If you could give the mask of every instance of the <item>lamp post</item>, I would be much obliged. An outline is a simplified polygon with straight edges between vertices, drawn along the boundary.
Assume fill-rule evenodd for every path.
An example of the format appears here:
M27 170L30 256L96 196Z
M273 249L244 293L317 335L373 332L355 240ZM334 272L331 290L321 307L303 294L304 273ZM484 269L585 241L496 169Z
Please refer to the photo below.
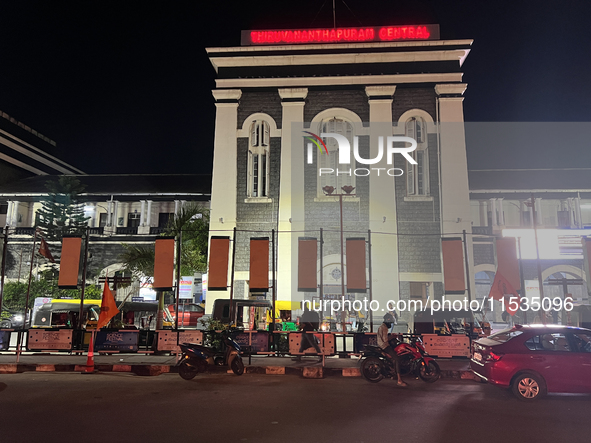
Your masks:
M341 287L343 300L345 296L344 273L344 253L343 230L343 196L353 196L352 191L356 188L348 185L340 188L345 193L333 194L335 188L331 186L324 186L322 189L326 196L334 196L339 198L340 218L340 243L341 277Z

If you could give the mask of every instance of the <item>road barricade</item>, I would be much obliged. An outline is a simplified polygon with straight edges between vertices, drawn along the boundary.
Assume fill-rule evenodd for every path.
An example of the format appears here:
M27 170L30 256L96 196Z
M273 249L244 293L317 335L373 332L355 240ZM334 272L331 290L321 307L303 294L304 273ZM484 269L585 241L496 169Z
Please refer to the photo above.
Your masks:
M166 352L177 353L181 352L180 348L177 343L183 344L184 343L203 344L203 332L199 330L179 330L178 332L174 330L157 330L158 337L157 346L157 350ZM178 335L178 342L177 339L177 333Z
M314 336L316 339L321 352L318 354L313 346L307 348L300 352L301 345L304 333L302 332L291 332L289 335L289 353L292 355L307 355L305 354L323 355L327 356L335 354L335 338L333 333L307 333Z
M72 348L73 329L60 328L40 329L35 328L28 331L27 342L27 348L29 351L36 350L70 351Z
M137 352L139 348L139 330L100 329L97 333L94 348L96 352Z

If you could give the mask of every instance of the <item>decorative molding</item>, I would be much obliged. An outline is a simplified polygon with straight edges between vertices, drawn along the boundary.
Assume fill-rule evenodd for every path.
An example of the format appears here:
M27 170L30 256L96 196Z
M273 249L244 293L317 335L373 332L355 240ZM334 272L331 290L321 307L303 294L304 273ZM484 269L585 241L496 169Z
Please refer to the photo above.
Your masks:
M239 89L216 89L212 90L212 94L216 101L220 101L231 100L236 101L241 98L242 91Z
M282 100L297 99L304 100L307 96L308 92L308 88L280 88L278 92Z
M373 100L387 100L387 97L390 97L390 101L396 90L396 85L380 85L378 86L367 86L365 89L366 94L370 100L374 97L381 97L378 99Z
M457 84L439 84L435 85L435 92L439 95L447 95L451 94L456 95L463 95L467 87L467 83L459 83Z

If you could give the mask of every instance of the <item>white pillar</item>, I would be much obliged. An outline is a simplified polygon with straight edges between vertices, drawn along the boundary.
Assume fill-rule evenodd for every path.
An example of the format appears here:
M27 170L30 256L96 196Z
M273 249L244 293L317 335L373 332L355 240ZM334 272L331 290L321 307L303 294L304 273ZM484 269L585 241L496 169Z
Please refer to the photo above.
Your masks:
M450 234L456 236L464 230L469 233L471 232L471 216L469 195L468 176L462 96L466 89L467 84L439 84L434 87L437 94L440 135L440 171L442 232L443 236ZM467 249L469 253L468 268L471 283L470 288L473 299L476 293L475 288L474 271L472 236L468 235L467 240Z
M12 220L13 206L14 202L9 200L8 203L8 205L6 217L6 223L5 221L6 226L12 226Z
M241 96L241 90L213 90L212 93L216 101L216 114L214 144L214 150L210 215L210 235L232 237L232 230L236 225L237 162L237 115L238 101ZM209 292L206 301L206 312L211 313L214 300L220 298L229 298L229 290L223 291ZM230 263L228 274L228 282L230 277L232 263Z
M582 214L581 209L581 200L579 195L575 199L575 211L577 222L577 227L581 229L583 228Z
M107 221L106 226L109 227L113 226L113 201L111 200L110 199L107 203Z
M140 226L145 226L145 205L146 201L145 200L141 200L140 203L141 203L140 212Z
M479 210L480 226L488 226L488 216L487 214L488 210L488 206L487 201L479 201Z
M17 225L18 227L19 218L18 220L19 212L19 206L20 202L18 201L14 201L13 204L13 210L12 225L16 227Z
M113 218L113 225L115 228L119 226L118 224L119 214L119 201L114 201Z
M305 99L308 92L308 88L278 89L282 102L281 158L278 226L277 247L278 260L277 273L277 300L303 300L303 293L297 292L297 240L300 233L293 233L289 231L302 231L304 227L304 139L300 136L292 136L293 123L300 124L303 129ZM298 140L297 145L292 145L293 140Z
M490 200L489 198L490 208L491 218L492 222L492 226L494 227L498 225L497 220L497 219L496 199L492 198Z
M147 209L146 220L145 222L147 226L151 226L151 218L152 206L152 202L151 200L147 200Z
M497 209L499 215L498 218L498 223L499 225L504 227L505 223L503 205L503 198L498 198L497 201L498 202Z
M369 189L369 226L373 234L372 239L372 287L373 299L378 301L384 307L388 300L399 300L399 265L397 227L397 212L395 194L395 178L386 174L371 174ZM385 144L388 136L392 136L392 103L396 88L395 84L384 86L369 86L364 89L369 101L370 139L369 158L377 158L378 150L378 138L382 135ZM380 314L374 313L374 322L379 324ZM384 235L377 234L378 232L388 234Z
M543 225L543 218L542 203L541 198L537 197L535 199L536 218L537 224L538 226Z

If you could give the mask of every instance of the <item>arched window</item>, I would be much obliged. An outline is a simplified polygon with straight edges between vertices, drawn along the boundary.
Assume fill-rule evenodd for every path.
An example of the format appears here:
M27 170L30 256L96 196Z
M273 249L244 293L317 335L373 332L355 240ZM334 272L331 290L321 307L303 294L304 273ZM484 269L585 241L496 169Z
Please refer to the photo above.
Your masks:
M328 150L328 155L318 152L318 168L325 168L319 176L319 196L327 195L322 189L327 186L334 187L334 194L343 194L342 186L355 186L355 176L353 172L355 168L353 157L353 126L350 122L343 119L334 117L334 118L323 120L320 124L319 133L335 133L343 135L348 139L350 145L352 165L343 165L339 164L339 157L337 140L331 137L322 138ZM328 169L332 169L333 173L324 173Z
M410 196L426 196L430 194L429 189L429 171L427 131L427 127L424 119L417 117L413 117L406 121L405 133L407 137L411 137L417 141L417 149L410 154L418 164L414 165L407 161L407 194Z
M261 120L254 120L250 129L250 134L248 158L248 185L247 193L248 197L267 197L268 193L269 179L269 158L270 136L270 128L268 122Z

